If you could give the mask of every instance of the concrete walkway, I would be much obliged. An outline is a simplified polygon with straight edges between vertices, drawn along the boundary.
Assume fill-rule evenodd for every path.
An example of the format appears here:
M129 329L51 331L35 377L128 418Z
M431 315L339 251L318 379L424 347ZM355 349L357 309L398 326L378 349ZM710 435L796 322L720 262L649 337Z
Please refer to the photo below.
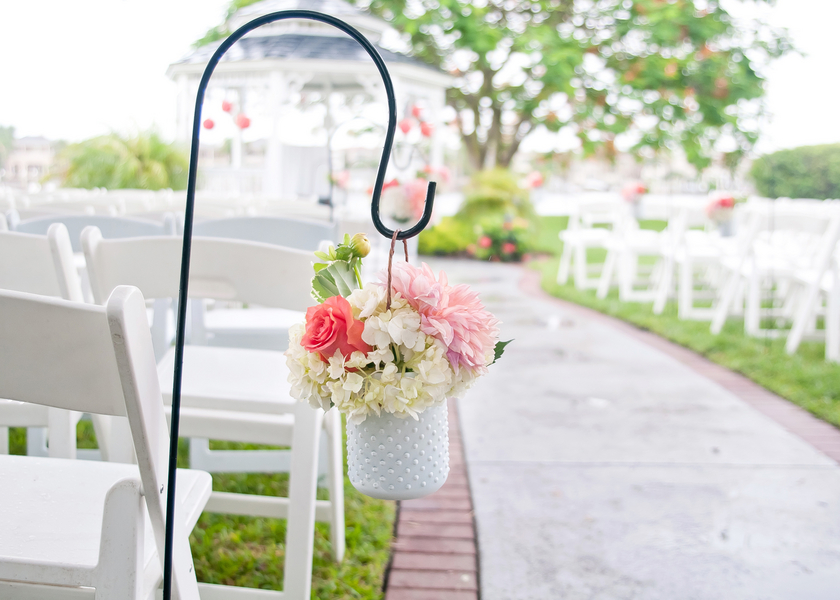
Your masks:
M710 379L608 322L576 309L520 291L521 267L435 259L433 269L446 269L452 282L467 283L479 290L488 308L502 320L502 339L515 338L501 362L458 404L477 527L481 600L594 599L690 600L751 599L826 600L840 598L840 468L837 463Z

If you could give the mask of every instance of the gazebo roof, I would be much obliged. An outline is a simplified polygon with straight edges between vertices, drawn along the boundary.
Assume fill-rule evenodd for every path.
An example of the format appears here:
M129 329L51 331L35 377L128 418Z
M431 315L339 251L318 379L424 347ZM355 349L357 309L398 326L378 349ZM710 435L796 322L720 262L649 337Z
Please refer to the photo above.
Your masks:
M371 61L366 51L354 40L348 37L294 33L253 36L243 38L228 51L221 62L256 61L271 59L321 60L342 61ZM206 64L220 43L213 43L199 48L173 64ZM377 49L387 63L405 63L437 71L434 67L407 55L386 50L377 45Z
M360 69L367 70L373 67L365 50L355 41L336 28L320 22L301 20L285 20L262 26L239 40L224 56L219 66L219 71L229 73L262 71L283 60L287 69L317 73L330 71L347 75ZM451 83L451 76L411 56L382 48L378 43L382 36L391 26L384 20L364 12L342 0L262 0L237 11L226 24L227 30L232 32L253 19L274 12L296 9L314 10L340 18L356 28L373 43L386 63L414 79L439 87L448 87ZM168 76L173 77L181 73L197 75L222 42L218 41L195 49L168 67ZM340 74L336 83L340 86ZM315 84L321 77L315 76Z
M361 11L344 0L262 0L238 10L231 18L228 24L231 32L256 17L278 11L302 9L321 12L346 21L358 29L374 42L378 41L382 33L390 27L387 23L376 17ZM325 28L329 31L337 33L335 29L329 26L309 23L317 27ZM273 26L267 26L262 29L266 30Z

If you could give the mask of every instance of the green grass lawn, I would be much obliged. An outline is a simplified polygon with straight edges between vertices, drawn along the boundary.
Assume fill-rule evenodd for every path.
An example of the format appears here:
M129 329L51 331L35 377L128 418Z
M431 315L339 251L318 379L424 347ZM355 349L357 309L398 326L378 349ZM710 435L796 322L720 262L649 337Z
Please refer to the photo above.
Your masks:
M553 256L532 261L529 266L540 271L543 289L555 296L624 320L689 348L726 367L743 374L764 387L804 408L818 417L840 427L840 365L826 362L824 358L824 344L820 342L803 342L795 355L789 357L784 350L785 338L768 340L745 336L743 320L729 319L720 335L715 336L710 333L708 322L678 320L675 302L669 303L662 315L653 315L651 303L620 302L614 289L606 299L597 299L594 290L577 290L571 281L565 285L557 285L556 280L561 246L556 233L566 225L562 217L546 217L541 224L537 242L542 250L551 252ZM642 222L643 227L661 229L662 222Z
M317 523L314 542L312 598L376 600L382 598L383 578L389 558L395 515L395 503L370 498L357 492L345 477L346 554L342 563L337 565L332 559L328 523ZM190 538L198 580L202 582L277 590L282 590L286 520L203 513ZM288 491L288 474L213 474L213 488L217 491L286 496ZM96 448L92 424L88 421L81 421L78 430L78 448ZM10 432L10 449L13 454L26 454L25 429L13 428ZM188 466L188 445L181 439L179 454L179 467ZM255 448L240 444L212 443L212 449L230 449ZM327 499L326 490L319 488L318 499Z

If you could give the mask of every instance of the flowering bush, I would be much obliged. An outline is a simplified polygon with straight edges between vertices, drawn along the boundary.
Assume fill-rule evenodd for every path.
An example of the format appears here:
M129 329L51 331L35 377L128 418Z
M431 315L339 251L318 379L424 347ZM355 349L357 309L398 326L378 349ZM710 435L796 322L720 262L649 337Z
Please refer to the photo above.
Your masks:
M514 261L520 261L527 248L527 242L529 227L529 222L522 218L501 220L486 220L475 227L477 241L466 248L468 253L481 260L489 260L509 262Z
M322 303L307 310L306 321L291 328L289 348L286 353L292 396L326 410L334 405L354 423L360 423L370 414L389 413L401 418L416 417L424 410L442 404L446 398L462 396L501 354L506 344L498 341L498 320L485 310L477 295L465 285L451 286L443 272L437 277L425 263L421 269L399 261L392 268L390 305L385 274L380 275L382 280L348 290L356 280L352 277L343 278L345 292L323 299L323 286L313 286L314 296ZM317 268L316 278L331 271L350 273L354 271L348 262L337 258ZM348 255L349 241L319 258ZM360 260L359 252L350 250L350 260Z

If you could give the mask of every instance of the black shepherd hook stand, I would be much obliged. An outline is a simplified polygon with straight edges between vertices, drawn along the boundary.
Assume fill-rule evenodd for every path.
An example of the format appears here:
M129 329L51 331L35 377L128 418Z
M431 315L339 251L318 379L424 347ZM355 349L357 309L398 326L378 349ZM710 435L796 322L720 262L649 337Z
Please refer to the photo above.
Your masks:
M385 238L404 240L419 234L431 220L436 183L429 182L423 215L417 224L405 231L393 231L382 223L379 213L379 203L397 123L396 101L392 81L384 61L374 46L357 30L343 21L329 15L307 10L290 10L271 13L255 19L244 25L229 36L214 53L205 69L197 91L193 124L184 226L178 310L171 416L170 449L168 480L164 564L163 599L171 599L171 582L176 476L181 390L191 244L200 129L202 107L206 89L211 76L222 57L232 45L249 32L263 25L284 19L302 19L318 21L336 27L358 42L367 52L375 64L383 80L387 96L389 109L389 121L381 160L375 182L371 204L371 215L376 228Z

